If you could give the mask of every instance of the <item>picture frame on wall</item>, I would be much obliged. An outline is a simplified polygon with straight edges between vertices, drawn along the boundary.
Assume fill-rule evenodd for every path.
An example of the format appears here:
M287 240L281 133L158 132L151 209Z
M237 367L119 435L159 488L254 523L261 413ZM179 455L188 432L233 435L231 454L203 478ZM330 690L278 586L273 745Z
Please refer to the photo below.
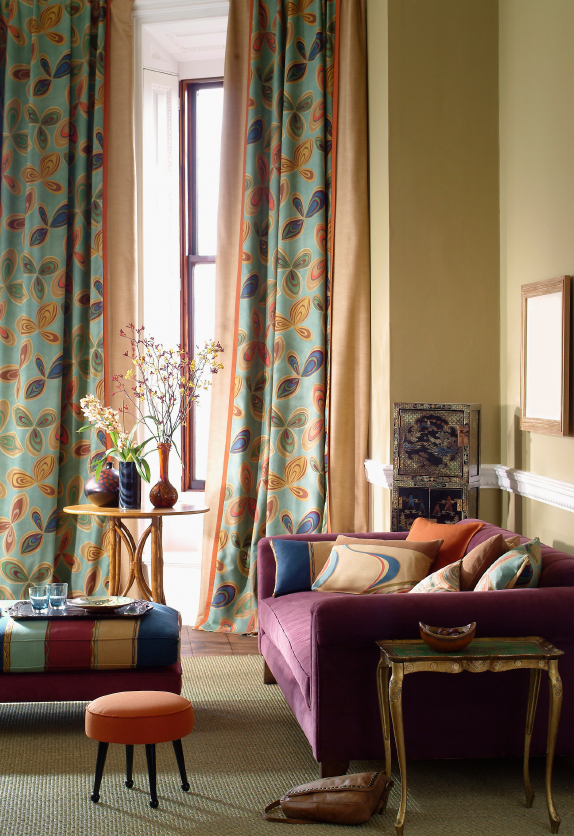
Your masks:
M571 276L562 276L557 278L526 284L521 287L522 333L521 374L521 430L563 436L568 434L569 403L570 310Z

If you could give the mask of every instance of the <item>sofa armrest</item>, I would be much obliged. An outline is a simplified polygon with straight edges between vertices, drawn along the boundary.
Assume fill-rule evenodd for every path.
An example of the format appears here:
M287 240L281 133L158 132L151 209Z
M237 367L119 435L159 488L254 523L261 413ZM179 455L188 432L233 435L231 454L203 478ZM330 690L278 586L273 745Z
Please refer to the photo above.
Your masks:
M260 540L258 544L257 567L257 596L259 601L272 596L275 586L275 576L276 570L274 557L269 536ZM303 541L333 541L337 538L338 533L327 534L273 535L273 539L288 539ZM356 534L346 535L375 539L405 539L407 535L403 533L375 532L377 533Z
M499 637L540 636L555 643L560 650L560 642L570 645L574 634L574 587L561 587L480 592L436 593L418 594L404 593L366 596L336 595L322 598L313 606L311 626L314 649L320 652L321 646L345 647L358 646L384 639L415 639L420 637L418 621L434 626L459 626L477 621L476 637Z

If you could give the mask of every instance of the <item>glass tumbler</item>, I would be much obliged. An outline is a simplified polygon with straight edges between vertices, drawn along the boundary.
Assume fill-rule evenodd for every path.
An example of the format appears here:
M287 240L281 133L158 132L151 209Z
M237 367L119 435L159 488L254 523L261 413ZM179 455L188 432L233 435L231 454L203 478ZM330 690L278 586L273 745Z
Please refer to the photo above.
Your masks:
M41 585L37 586L29 586L29 599L34 610L43 610L47 608L49 596L48 591L48 585Z
M49 603L51 608L58 609L65 609L68 589L68 583L53 583L49 585Z

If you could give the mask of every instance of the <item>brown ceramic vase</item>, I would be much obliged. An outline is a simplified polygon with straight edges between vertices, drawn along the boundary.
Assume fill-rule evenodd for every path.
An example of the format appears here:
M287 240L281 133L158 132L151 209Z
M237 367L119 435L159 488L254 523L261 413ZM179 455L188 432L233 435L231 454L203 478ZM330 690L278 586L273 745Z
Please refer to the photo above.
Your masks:
M149 495L150 501L155 508L171 508L176 504L178 497L178 493L175 487L169 482L168 471L169 456L171 445L167 443L159 443L158 448L160 468L160 479L152 488Z

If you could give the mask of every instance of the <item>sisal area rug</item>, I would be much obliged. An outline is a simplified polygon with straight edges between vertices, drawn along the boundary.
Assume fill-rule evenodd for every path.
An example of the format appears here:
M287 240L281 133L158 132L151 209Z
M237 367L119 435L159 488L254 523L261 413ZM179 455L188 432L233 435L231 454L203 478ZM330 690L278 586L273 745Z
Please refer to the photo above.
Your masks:
M124 747L110 745L99 805L90 801L97 744L84 736L84 703L58 703L0 706L2 729L0 737L0 833L16 836L168 836L175 833L202 836L283 836L282 827L262 820L261 809L291 787L318 778L310 748L277 687L262 685L262 659L249 656L184 658L184 694L192 700L196 711L196 728L183 743L191 792L182 793L171 744L157 746L159 810L149 808L144 747L135 747L133 790L124 788ZM544 765L541 759L532 760L531 777L536 796L532 810L525 809L520 760L500 761L409 761L409 796L404 836L538 836L550 832L544 793ZM398 775L392 774L396 785L390 796L387 813L362 826L300 825L292 833L306 835L364 833L393 834L398 805ZM560 834L574 833L573 771L571 758L556 758L553 785L555 803L562 820ZM382 769L382 763L352 762L350 772Z

